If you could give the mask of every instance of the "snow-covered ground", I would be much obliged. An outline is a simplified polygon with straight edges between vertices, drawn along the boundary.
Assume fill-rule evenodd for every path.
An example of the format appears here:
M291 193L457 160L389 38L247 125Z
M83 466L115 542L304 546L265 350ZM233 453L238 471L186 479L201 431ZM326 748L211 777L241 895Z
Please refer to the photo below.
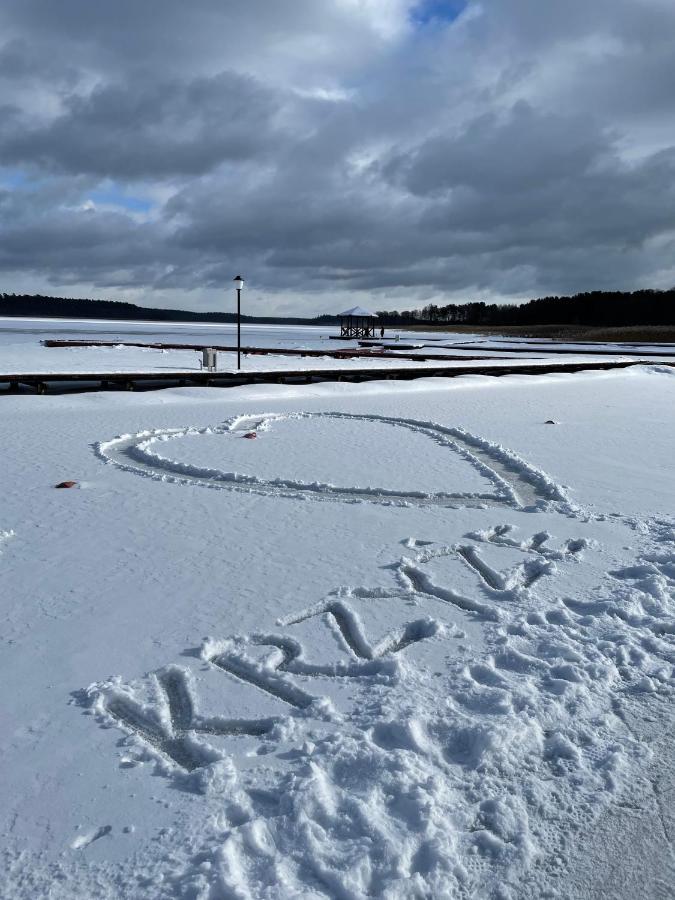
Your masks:
M672 746L675 647L674 370L657 366L560 376L438 379L392 384L187 388L148 393L2 397L0 535L2 734L0 817L5 846L3 898L419 898L672 897L675 775ZM76 490L54 490L62 480L78 481Z
M33 373L176 372L200 371L202 354L196 350L167 349L163 350L126 346L122 342L154 342L236 346L236 327L232 325L198 325L194 324L20 319L0 318L0 374ZM494 350L505 345L498 339L478 339L475 335L408 333L389 330L388 337L400 336L400 345L415 346L416 351L401 349L400 353L415 352L430 355L454 355L458 362L444 361L443 365L480 366L489 361L490 365L510 366L519 361L527 364L572 363L586 360L629 359L618 345L600 345L603 355L593 354L593 348L577 346L578 354L559 356L535 345L512 355ZM336 333L336 327L245 325L242 329L242 345L287 350L337 351L357 347L357 343L332 340L329 335ZM243 371L250 372L340 368L402 368L439 365L431 360L427 363L404 359L362 358L337 361L329 356L261 355L244 354L242 362ZM107 347L45 347L40 343L47 338L112 341L120 344ZM220 351L218 355L218 371L227 372L236 370L236 353ZM675 357L675 351L664 348L663 360ZM388 349L397 352L398 343L387 340Z

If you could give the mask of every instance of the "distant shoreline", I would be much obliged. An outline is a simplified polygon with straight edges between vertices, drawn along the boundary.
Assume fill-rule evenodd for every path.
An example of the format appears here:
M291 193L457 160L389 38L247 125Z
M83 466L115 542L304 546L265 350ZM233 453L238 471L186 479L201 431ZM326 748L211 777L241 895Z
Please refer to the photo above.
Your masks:
M643 343L654 343L675 342L675 327L666 325L602 326L590 326L568 324L516 325L489 326L483 325L461 325L448 323L439 325L406 325L400 330L431 332L429 331L492 335L511 337L547 338L572 341L607 342L620 342L631 341Z
M490 336L534 338L594 342L675 343L675 327L666 325L602 326L590 326L566 324L526 325L504 325L498 326L445 323L432 325L416 324L385 325L385 336L403 332L474 334ZM185 320L170 319L166 320L126 318L106 318L94 316L16 315L0 313L0 321L64 322L78 322L84 324L105 324L116 325L215 328L236 326L236 322ZM312 320L296 321L266 321L242 320L242 327L252 328L259 327L283 328L287 327L321 329L326 330L337 327L334 323L318 323Z
M0 321L63 322L76 322L88 324L115 324L164 326L187 326L204 328L223 327L236 327L236 321L207 321L175 319L148 319L126 318L111 318L94 316L20 315L9 314L0 312ZM267 321L254 320L242 317L242 327L305 327L318 328L335 327L332 322L327 325L309 320L299 322L289 320Z

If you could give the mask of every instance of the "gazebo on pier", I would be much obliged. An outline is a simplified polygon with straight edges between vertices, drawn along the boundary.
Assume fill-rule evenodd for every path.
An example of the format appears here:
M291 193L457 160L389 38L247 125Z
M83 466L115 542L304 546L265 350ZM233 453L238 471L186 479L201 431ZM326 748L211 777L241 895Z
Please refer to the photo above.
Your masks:
M375 321L378 317L376 314L358 306L337 314L339 315L341 331L339 337L348 339L371 338L375 338Z

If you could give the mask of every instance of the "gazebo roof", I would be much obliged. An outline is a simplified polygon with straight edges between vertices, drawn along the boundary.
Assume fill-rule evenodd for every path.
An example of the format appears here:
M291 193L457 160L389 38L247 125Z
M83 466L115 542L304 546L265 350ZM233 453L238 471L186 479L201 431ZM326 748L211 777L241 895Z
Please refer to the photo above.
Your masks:
M350 317L361 318L371 317L375 318L378 317L377 314L358 306L337 314L339 318L344 318Z

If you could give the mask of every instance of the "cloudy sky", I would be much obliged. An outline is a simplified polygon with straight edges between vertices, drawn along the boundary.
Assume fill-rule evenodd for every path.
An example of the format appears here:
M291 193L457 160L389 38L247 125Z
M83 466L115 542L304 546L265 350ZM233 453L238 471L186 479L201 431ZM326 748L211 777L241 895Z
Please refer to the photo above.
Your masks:
M675 3L671 0L193 0L4 0L0 5L0 290L128 299L146 305L212 310L232 306L231 279L241 271L248 283L247 312L312 315L359 303L379 309L476 299L498 300L593 289L675 285Z

